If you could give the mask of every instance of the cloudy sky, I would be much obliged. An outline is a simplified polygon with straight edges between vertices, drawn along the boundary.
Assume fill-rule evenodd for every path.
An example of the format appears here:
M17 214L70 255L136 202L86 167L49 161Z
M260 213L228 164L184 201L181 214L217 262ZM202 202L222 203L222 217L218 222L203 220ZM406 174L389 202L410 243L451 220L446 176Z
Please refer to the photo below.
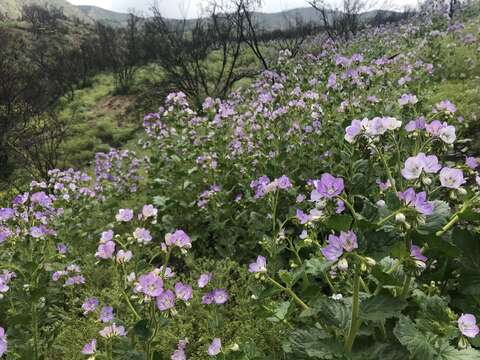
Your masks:
M155 0L67 0L75 5L95 5L107 9L122 12L127 12L132 9L145 13L148 13ZM172 18L182 18L185 14L189 17L196 17L199 13L202 5L209 0L157 0L163 15ZM265 12L278 12L289 9L308 6L306 0L262 0L263 4L261 10ZM418 0L387 0L391 4L395 4L396 8L405 5L416 5ZM386 0L381 0L382 4Z

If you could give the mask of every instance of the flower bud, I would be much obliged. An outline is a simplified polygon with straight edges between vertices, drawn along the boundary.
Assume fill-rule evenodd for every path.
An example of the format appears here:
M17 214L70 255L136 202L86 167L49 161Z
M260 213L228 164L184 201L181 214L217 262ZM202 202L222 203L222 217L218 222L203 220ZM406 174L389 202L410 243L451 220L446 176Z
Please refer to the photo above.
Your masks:
M376 261L373 259L369 257L366 257L365 260L367 265L371 267L375 266L376 265Z
M385 207L386 204L384 200L378 200L376 203L377 206L381 208Z
M344 258L343 258L339 260L337 264L337 268L341 271L345 271L348 270L348 261Z
M461 187L457 189L458 193L458 194L463 196L467 194L467 190L465 188Z
M404 214L402 213L398 213L395 217L395 221L398 223L404 223L406 222L406 218Z
M233 343L235 344L231 345L230 350L235 352L238 351L240 350L238 349L240 349L238 344L237 343Z
M422 271L425 270L426 266L426 263L422 261L419 260L415 260L415 264L418 269Z
M467 349L470 345L467 339L463 336L461 336L459 341L458 344L459 349Z
M409 223L405 222L404 225L404 226L406 230L410 230L411 229L411 225Z
M365 263L362 263L360 266L360 270L363 272L366 272L367 271L367 267Z
M457 194L453 191L451 191L449 195L450 195L450 199L452 200L456 200L457 198Z
M432 184L432 180L431 179L427 177L423 177L422 179L422 183L427 186L428 186Z

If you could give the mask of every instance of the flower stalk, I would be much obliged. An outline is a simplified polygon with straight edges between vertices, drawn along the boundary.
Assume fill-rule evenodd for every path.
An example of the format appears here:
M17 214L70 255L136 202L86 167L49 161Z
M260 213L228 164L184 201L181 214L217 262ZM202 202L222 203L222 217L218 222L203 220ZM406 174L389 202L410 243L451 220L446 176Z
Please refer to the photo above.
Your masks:
M354 277L353 290L353 298L352 305L351 320L348 335L345 340L345 348L348 353L351 353L354 341L356 337L359 328L361 324L361 321L359 315L360 310L359 307L360 278L360 269L361 268L357 267Z

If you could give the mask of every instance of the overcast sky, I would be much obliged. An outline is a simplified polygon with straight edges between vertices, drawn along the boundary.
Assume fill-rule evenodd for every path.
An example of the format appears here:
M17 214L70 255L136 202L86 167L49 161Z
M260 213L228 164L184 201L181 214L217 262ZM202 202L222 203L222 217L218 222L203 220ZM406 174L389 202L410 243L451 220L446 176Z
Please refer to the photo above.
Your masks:
M67 0L75 5L95 5L103 8L120 12L128 12L131 8L144 13L148 13L155 0ZM185 14L190 18L195 17L200 13L201 5L209 0L157 0L163 15L172 18L182 18ZM278 12L289 9L308 6L306 0L263 0L261 11L268 12ZM400 7L404 5L416 5L418 0L388 0L390 4L394 4L395 7ZM386 0L381 0L382 3ZM333 2L336 0L330 0Z

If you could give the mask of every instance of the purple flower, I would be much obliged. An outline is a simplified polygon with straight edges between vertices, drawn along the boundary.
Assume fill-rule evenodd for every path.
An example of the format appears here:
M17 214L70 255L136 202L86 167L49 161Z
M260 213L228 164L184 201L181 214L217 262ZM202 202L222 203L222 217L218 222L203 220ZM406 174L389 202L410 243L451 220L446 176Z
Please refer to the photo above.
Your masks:
M81 275L70 276L66 281L65 279L65 284L62 286L69 286L85 284L85 278Z
M0 208L0 221L6 221L14 217L15 215L15 213L14 209L10 208Z
M435 105L435 109L438 111L444 111L448 113L455 113L457 110L454 104L452 103L448 100L443 100Z
M227 302L229 297L228 294L228 292L224 289L215 289L213 292L213 299L216 305L221 305Z
M292 186L292 185L289 178L285 175L284 175L277 179L276 180L278 187L279 188L283 190L287 190L291 188Z
M379 187L381 191L385 191L389 189L391 186L390 180L388 180L384 182L379 179L377 179L376 182Z
M52 275L52 279L55 283L56 282L63 276L67 274L67 272L65 271L55 271Z
M209 305L213 303L214 301L214 299L213 292L210 292L206 294L202 297L202 304Z
M168 246L173 246L175 245L181 248L191 248L191 240L187 234L182 230L176 230L173 234L171 233L166 234L165 239L165 244Z
M187 358L184 350L182 349L179 349L175 350L171 357L171 360L187 360Z
M47 195L43 192L39 192L32 194L30 199L33 204L38 204L43 207L46 208L50 208L52 204L52 199Z
M45 229L43 226L34 226L30 228L29 233L33 238L40 238L44 236L46 234Z
M468 337L471 338L475 338L478 334L480 332L479 328L476 323L476 319L474 315L470 314L462 314L458 320L458 326L460 331L463 335Z
M0 357L4 355L6 353L7 349L7 339L4 328L2 327L0 327Z
M103 306L105 307L102 307L99 318L101 322L105 323L108 322L112 321L114 317L114 312L112 307L108 306Z
M208 348L208 355L213 356L214 356L218 355L221 351L221 346L222 348L221 341L219 338L214 338L210 346Z
M405 162L404 167L401 172L404 178L410 180L419 178L423 170L427 173L434 173L438 172L441 168L441 166L438 161L438 158L434 155L427 156L423 153L419 153L416 157L409 157Z
M2 274L0 274L0 293L5 293L9 290L9 286L8 285L12 278L13 278L17 275L13 272L11 272L7 270L4 270Z
M421 253L421 248L415 245L412 245L411 248L410 252L410 256L416 260L424 263L429 259Z
M331 73L329 76L327 84L327 88L331 88L335 87L335 86L337 82L337 77L335 73Z
M344 137L347 142L352 143L354 142L356 138L362 131L362 123L361 121L356 119L352 121L351 125L346 128Z
M117 263L125 263L129 262L132 258L133 255L131 251L126 251L122 249L123 250L119 250L116 255L116 259Z
M102 330L98 333L103 337L106 338L110 338L118 336L118 337L122 336L126 336L126 332L124 327L122 326L117 326L114 322L111 326L107 326Z
M315 183L317 192L323 197L328 198L332 198L341 194L344 189L344 182L342 178L336 178L328 173L324 173L319 181L317 180Z
M451 168L445 167L440 172L440 181L442 186L445 187L453 189L457 189L467 181L464 178L462 170L458 169Z
M174 307L175 305L175 298L174 294L171 290L167 290L163 292L156 298L156 300L157 308L161 311L165 311L170 309Z
M335 212L338 214L340 214L344 212L345 210L345 204L343 200L337 199L337 206Z
M444 142L447 144L452 144L455 142L456 138L456 130L454 126L449 125L442 127L439 131L439 138Z
M177 349L172 355L171 360L186 360L185 348L188 343L189 342L185 339L186 340L179 340L178 344Z
M4 242L7 238L9 238L12 234L11 230L5 227L1 226L0 227L0 244Z
M91 342L90 342L86 344L85 345L81 351L82 354L87 355L92 355L96 353L96 343L97 343L96 339L92 339Z
M113 230L108 230L103 232L102 232L100 241L101 243L105 243L112 240L114 235L114 234Z
M420 117L415 120L410 121L406 126L405 124L405 128L407 132L412 132L416 130L421 130L425 129L426 124L425 119L424 117Z
M332 234L328 237L327 245L321 249L321 251L325 258L329 261L336 261L343 253L343 246L342 241L339 237Z
M142 211L143 218L150 218L150 217L154 218L157 216L158 210L152 205L144 205Z
M152 241L152 237L149 231L149 230L142 228L138 228L134 231L133 236L139 243L141 243L146 244Z
M296 217L300 224L306 224L309 220L309 216L302 211L303 210L297 209L296 212Z
M268 272L267 271L266 262L266 258L262 256L258 256L256 261L249 264L249 272L254 273Z
M93 297L91 298L87 298L82 305L83 313L85 315L86 315L91 312L94 312L97 308L99 304L99 302L98 298Z
M198 280L198 287L200 288L204 288L211 280L213 276L213 274L211 273L204 273L206 274L201 274Z
M58 252L61 254L66 254L66 253L68 249L67 245L62 243L58 243L56 247Z
M192 296L193 291L191 286L179 282L175 284L175 293L177 298L186 302L190 300Z
M119 222L128 222L132 220L133 218L133 210L129 209L120 209L117 215L116 216L116 220Z
M348 252L352 252L353 250L358 248L357 236L356 235L352 230L347 231L349 232L344 232L342 231L339 238L341 243L344 250Z
M417 103L418 101L418 97L417 99L416 95L410 94L403 94L399 99L398 101L400 106L404 106L408 104L412 104L413 105Z
M427 197L426 192L421 192L416 194L414 188L408 188L406 191L398 193L398 198L403 201L406 205L415 209L420 213L427 215L432 215L434 208L431 202L427 201Z
M443 123L438 120L435 120L430 123L424 125L427 132L428 133L433 136L439 136L440 130L446 126L448 125L445 123Z
M135 292L140 292L148 296L152 297L156 297L160 295L163 291L163 281L158 275L152 272L142 275L138 278L138 282L135 288Z
M473 170L475 170L480 164L476 157L467 157L465 162L468 167Z
M101 243L98 247L97 251L95 254L96 257L103 259L108 259L112 258L113 254L114 253L116 244L112 241L108 241L105 243Z

